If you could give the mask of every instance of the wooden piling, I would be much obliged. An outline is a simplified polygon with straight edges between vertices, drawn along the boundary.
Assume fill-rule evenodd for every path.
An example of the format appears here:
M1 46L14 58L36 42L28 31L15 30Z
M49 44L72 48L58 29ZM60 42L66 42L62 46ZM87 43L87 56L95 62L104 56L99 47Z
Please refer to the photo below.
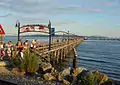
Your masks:
M73 64L73 68L76 69L77 67L77 59L78 57L77 52L75 48L73 48L74 53Z

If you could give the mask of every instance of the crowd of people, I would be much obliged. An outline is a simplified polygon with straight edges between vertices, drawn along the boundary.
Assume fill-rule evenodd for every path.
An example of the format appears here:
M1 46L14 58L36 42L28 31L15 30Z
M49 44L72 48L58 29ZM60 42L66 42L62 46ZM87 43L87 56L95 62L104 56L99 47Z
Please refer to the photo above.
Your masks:
M32 49L36 48L37 44L36 40L32 40L32 41L30 44L28 40L25 40L24 43L22 39L21 39L16 43L18 44L14 44L10 41L6 43L4 42L3 41L0 45L0 60L3 60L5 56L6 57L8 57L11 61L12 55L12 54L14 46L18 47L17 48L18 53L19 53L21 58L23 58L24 51L29 48Z

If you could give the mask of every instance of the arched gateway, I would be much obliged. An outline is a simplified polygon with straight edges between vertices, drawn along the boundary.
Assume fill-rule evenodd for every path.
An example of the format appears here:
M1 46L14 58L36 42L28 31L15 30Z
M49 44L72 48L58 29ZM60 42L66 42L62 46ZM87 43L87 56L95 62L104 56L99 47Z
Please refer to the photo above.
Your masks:
M20 23L17 19L16 26L14 26L18 28L18 42L20 39L20 33L33 32L40 32L49 34L49 51L51 48L51 30L52 32L51 27L51 23L49 19L49 23L47 27L47 25L36 24L26 25L20 26Z
M18 29L18 42L20 38L20 34L22 33L31 32L43 32L41 33L51 34L51 22L49 21L48 27L47 25L37 24L33 24L20 26L20 22L18 21L16 22L16 26Z

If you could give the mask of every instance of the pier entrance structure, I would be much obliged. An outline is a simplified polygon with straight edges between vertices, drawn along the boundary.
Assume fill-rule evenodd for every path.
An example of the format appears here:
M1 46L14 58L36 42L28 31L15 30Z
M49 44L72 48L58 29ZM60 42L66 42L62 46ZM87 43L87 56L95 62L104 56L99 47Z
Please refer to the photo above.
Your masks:
M52 31L51 27L51 23L49 19L49 23L48 26L46 25L35 24L27 25L20 26L20 23L17 19L16 24L16 26L14 26L18 28L18 42L20 39L20 33L33 32L40 32L49 34L49 51L51 48L51 37L53 33L51 33Z
M62 31L57 31L54 33L63 33L63 38L65 33L66 35L64 39L64 40L59 41L55 41L51 42L51 35L52 37L51 28L51 24L50 20L48 26L46 25L32 24L34 25L24 25L20 27L20 25L19 21L17 21L16 26L17 28L18 26L18 39L19 41L20 33L33 32L40 32L44 33L49 34L49 42L45 43L42 43L42 45L38 43L37 48L33 51L36 52L40 57L41 58L49 62L50 62L53 66L55 61L57 61L58 62L66 58L71 51L75 49L74 48L84 40L85 39L81 38L78 36L74 34L68 32ZM77 59L76 57L76 53L75 55L75 59ZM76 67L75 65L74 67Z

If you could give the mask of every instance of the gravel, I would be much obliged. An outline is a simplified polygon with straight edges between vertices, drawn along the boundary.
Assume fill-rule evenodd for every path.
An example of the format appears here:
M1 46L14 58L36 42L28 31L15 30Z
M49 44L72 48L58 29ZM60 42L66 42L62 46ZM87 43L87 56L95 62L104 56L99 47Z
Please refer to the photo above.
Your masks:
M35 77L37 78L24 76L23 77L15 75L16 74L8 73L0 73L0 80L8 82L19 85L56 85L56 81L46 82L43 80L41 79L43 78L38 77L40 78ZM63 85L58 82L57 83L57 84L58 85Z

